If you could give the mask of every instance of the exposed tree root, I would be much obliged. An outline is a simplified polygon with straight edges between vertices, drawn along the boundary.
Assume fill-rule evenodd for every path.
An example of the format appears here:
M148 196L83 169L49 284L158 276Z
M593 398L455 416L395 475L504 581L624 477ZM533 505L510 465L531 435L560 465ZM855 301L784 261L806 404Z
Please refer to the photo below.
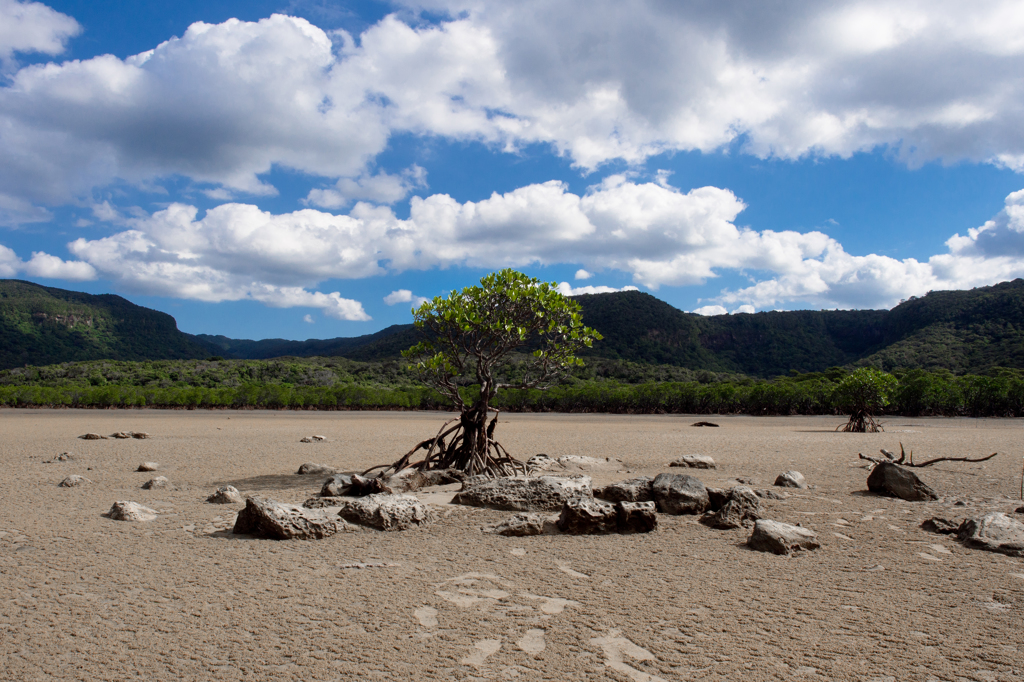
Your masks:
M884 432L882 425L874 420L872 416L865 410L858 410L851 415L847 423L836 428L836 431L847 432L867 433Z
M937 463L946 461L951 462L963 462L974 463L987 461L995 457L999 453L993 453L989 456L978 458L956 457L942 457L936 458L919 463L913 463L913 452L907 453L900 442L901 450L901 456L898 458L892 453L884 449L879 450L886 459L871 457L859 454L860 459L869 461L876 465L884 462L888 462L908 467L919 468L930 466Z

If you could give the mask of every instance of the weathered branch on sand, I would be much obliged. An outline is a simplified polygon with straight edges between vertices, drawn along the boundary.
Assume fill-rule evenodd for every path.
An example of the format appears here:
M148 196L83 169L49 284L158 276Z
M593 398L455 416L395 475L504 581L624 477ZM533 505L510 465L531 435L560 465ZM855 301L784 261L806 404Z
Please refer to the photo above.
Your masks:
M957 457L941 457L918 463L913 463L913 452L907 453L904 449L901 442L901 456L897 459L894 454L884 449L880 450L881 454L887 458L883 460L879 458L866 456L859 453L860 459L869 461L876 465L886 462L908 467L917 468L921 468L933 465L940 462L958 462L975 463L987 461L995 457L999 452L993 453L991 455L979 458Z

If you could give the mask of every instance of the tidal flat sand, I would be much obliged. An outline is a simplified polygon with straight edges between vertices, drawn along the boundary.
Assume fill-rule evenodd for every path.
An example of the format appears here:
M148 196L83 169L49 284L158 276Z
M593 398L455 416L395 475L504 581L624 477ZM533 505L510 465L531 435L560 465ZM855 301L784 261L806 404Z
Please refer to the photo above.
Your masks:
M220 485L297 504L318 491L324 477L293 475L302 462L325 463L347 471L392 461L440 427L443 413L0 410L0 678L7 680L763 680L1024 680L1024 560L964 549L952 539L918 529L923 519L1015 510L1019 488L1024 421L886 418L886 434L835 434L836 417L712 417L721 428L693 428L690 423L707 416L503 415L496 435L513 454L525 458L537 453L621 458L631 473L596 474L595 484L667 471L670 460L692 452L714 456L718 469L692 472L710 486L729 486L740 476L767 488L783 470L799 470L813 487L764 504L770 518L812 528L823 544L819 550L781 558L744 547L749 530L717 531L698 524L695 517L659 515L660 528L649 535L507 538L479 531L508 513L443 505L436 525L406 532L351 531L320 541L271 541L229 533L239 505L210 505L203 500ZM919 472L943 499L914 504L867 494L859 454L898 449L900 441L920 459L938 456L1003 454L984 464L943 463ZM116 522L102 516L116 500L133 500L160 512L150 523ZM148 440L79 440L79 434L148 431ZM141 490L142 484L159 473L170 480L173 489ZM78 488L57 487L71 473L91 480ZM156 474L134 471L145 460L161 464ZM298 443L301 436L325 435L324 443ZM66 450L72 461L43 463Z

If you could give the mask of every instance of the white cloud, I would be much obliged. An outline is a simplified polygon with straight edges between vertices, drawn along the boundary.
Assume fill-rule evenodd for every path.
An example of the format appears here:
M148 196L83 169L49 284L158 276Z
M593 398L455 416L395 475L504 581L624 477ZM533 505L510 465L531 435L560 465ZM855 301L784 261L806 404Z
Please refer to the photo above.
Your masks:
M586 280L592 278L593 274L584 269L578 269L574 276L574 279L579 280Z
M383 172L373 175L364 174L354 178L340 178L332 189L311 189L305 202L324 208L335 209L346 207L353 201L361 200L381 204L392 204L406 198L414 189L426 187L426 170L415 164L398 175L391 175Z
M558 292L565 296L576 296L590 294L594 294L611 293L623 291L636 291L639 289L634 286L626 286L621 288L617 288L605 286L589 286L573 287L567 282L560 282L557 287Z
M56 55L64 51L67 40L79 33L81 28L73 18L56 11L39 2L21 2L17 0L0 0L0 63L7 63L15 53L41 53L51 55Z
M307 314L303 317L303 321L307 323L311 324L315 323L315 321L311 314Z
M21 261L13 250L3 245L0 245L0 277L10 278L16 276L19 270L23 265Z
M72 281L83 281L96 279L97 274L96 270L86 262L78 261L65 261L56 256L51 255L44 252L33 252L31 259L27 262L23 262L13 250L0 244L0 277L16 277L20 272L34 277L60 279Z
M756 312L756 308L754 306L747 304L740 306L734 310L733 310L731 314L751 314Z
M401 289L392 292L383 299L386 304L390 306L400 303L412 303L412 307L417 309L424 303L428 302L430 299L423 297L414 295L410 290Z
M700 315L707 316L724 315L728 313L727 309L725 307L718 305L705 305L690 312Z

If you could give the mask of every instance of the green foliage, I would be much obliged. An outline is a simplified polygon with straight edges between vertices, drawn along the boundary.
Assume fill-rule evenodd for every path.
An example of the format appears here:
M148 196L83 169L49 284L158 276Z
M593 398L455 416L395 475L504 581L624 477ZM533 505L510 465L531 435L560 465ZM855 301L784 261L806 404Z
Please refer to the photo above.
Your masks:
M865 367L856 370L847 376L836 386L834 400L839 409L848 413L865 412L869 414L879 414L884 408L888 406L898 386L898 380L891 375L873 368Z

